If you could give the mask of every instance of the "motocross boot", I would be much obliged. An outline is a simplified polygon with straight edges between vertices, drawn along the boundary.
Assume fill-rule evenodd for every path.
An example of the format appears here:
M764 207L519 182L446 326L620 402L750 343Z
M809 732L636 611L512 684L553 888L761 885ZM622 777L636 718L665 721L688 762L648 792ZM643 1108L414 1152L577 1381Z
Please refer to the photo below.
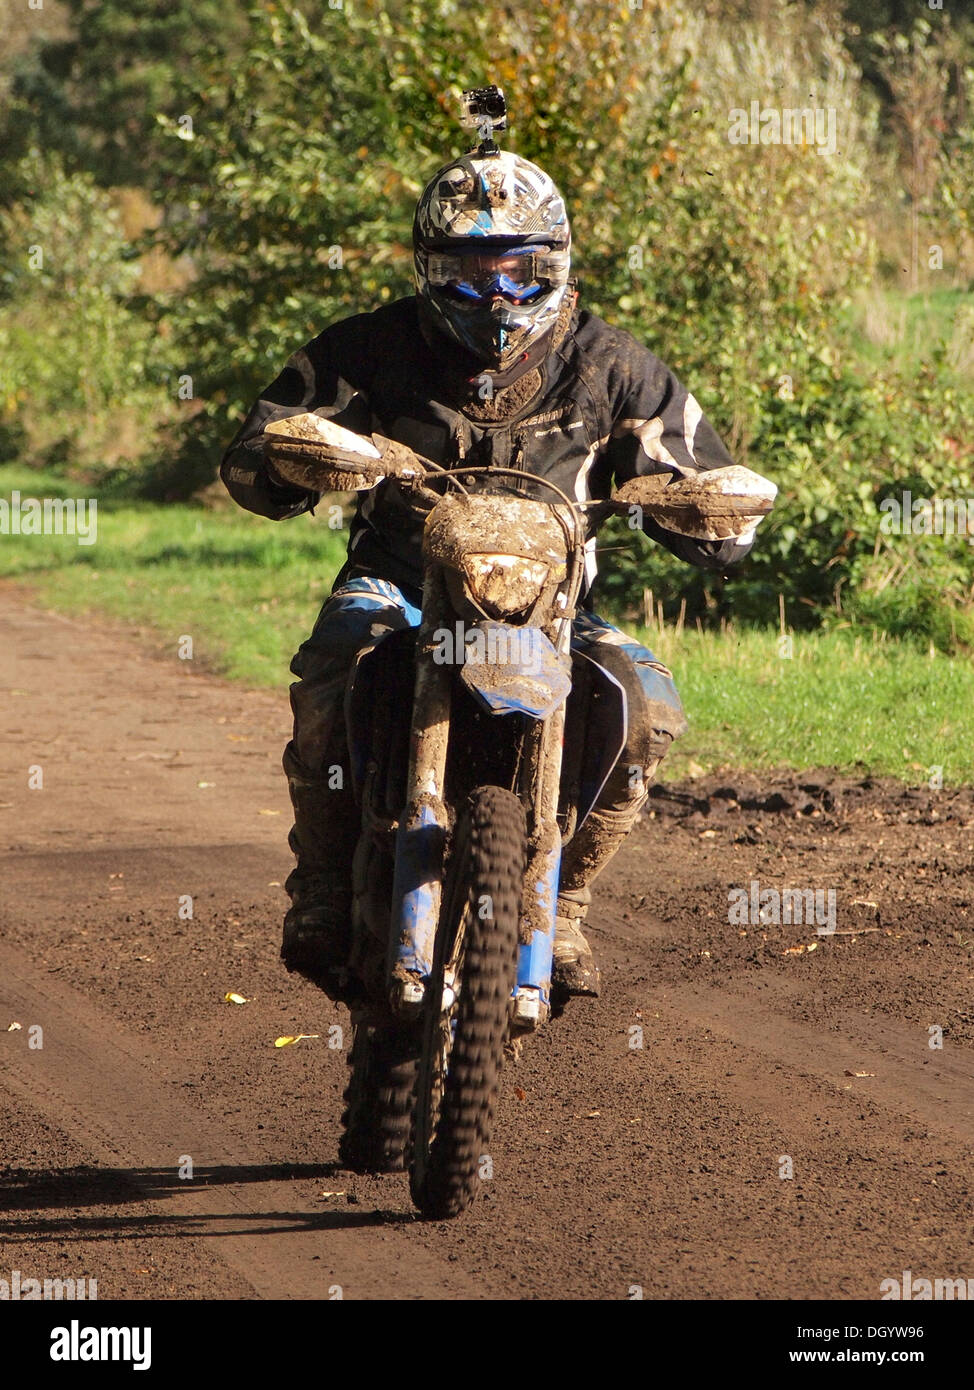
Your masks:
M587 888L576 891L561 890L558 896L552 977L553 988L564 996L583 995L597 997L600 991L601 975L588 942L581 929L591 901L591 892Z
M552 984L554 993L562 997L582 995L596 997L600 994L601 974L582 928L591 900L590 885L621 846L638 818L646 799L644 794L623 810L594 809L564 851L557 903Z
M336 768L313 777L299 761L291 743L283 755L295 819L288 841L298 863L284 884L293 902L285 917L281 957L288 971L300 973L336 997L350 953L352 896L351 863L359 831L359 817L344 769Z

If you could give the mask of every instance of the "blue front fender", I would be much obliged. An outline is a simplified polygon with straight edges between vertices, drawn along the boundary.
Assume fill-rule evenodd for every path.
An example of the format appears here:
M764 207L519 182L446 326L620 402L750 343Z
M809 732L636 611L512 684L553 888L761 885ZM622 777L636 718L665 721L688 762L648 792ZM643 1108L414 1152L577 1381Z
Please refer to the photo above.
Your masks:
M466 629L464 636L462 680L484 710L492 714L521 713L540 720L548 719L568 696L571 686L568 658L560 657L552 643L539 628L528 626L519 627L499 622L484 621Z

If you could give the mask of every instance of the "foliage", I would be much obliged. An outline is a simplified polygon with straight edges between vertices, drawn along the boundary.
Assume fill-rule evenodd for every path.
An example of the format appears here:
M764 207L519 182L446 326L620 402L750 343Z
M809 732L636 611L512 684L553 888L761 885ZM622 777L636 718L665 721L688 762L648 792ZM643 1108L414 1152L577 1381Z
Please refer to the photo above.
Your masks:
M0 245L7 268L0 279L0 456L95 478L139 462L172 417L171 398L154 375L152 329L125 304L139 273L110 200L87 175L65 173L57 157L32 150L17 168L28 194L23 202L0 212Z
M776 479L781 501L748 562L729 580L691 571L622 532L607 540L603 599L618 609L638 610L645 586L707 621L731 614L773 622L782 598L792 624L848 619L912 628L942 646L968 643L973 552L963 539L880 535L878 505L889 492L911 485L918 495L961 495L970 488L972 391L963 378L965 303L918 355L881 358L857 340L855 305L876 288L876 207L903 211L910 182L889 154L914 81L937 116L936 177L912 190L928 218L947 217L959 258L971 218L970 61L963 58L964 27L929 16L906 30L900 0L873 0L856 8L860 29L892 27L884 49L839 23L838 0L705 3L540 0L528 7L446 0L263 0L248 7L190 0L67 0L68 31L16 54L6 72L16 115L5 123L14 153L26 111L36 116L48 154L10 162L1 235L12 258L1 318L7 451L31 462L50 460L173 498L211 482L219 455L255 395L296 348L332 320L411 291L410 223L418 192L437 167L469 144L454 117L460 88L497 80L510 94L513 116L507 144L549 168L569 198L584 303L637 335L679 372L739 458ZM780 108L813 105L836 114L836 149L731 142L730 113L755 101ZM138 182L162 218L151 238L173 273L148 283L144 244L127 244L101 183ZM50 244L47 278L26 275L24 245ZM895 255L909 260L910 233L894 228ZM871 72L864 84L849 47ZM65 340L82 348L65 361Z
M601 595L610 606L635 612L642 586L670 599L666 610L673 615L677 601L686 600L689 617L737 615L755 622L775 623L783 599L790 624L799 628L856 618L865 624L930 641L947 651L974 646L974 555L964 535L884 534L882 500L911 492L914 498L974 499L974 453L966 426L972 410L972 397L946 380L943 344L910 381L909 393L895 374L864 379L827 351L816 356L806 353L802 368L783 393L768 377L760 430L752 445L752 460L779 484L780 497L772 516L760 526L753 554L729 578L692 574L670 557L648 557L617 529L612 543L627 544L627 550L613 554L612 572L601 582Z
M24 10L41 41L15 55L8 66L11 101L5 119L0 116L0 143L22 156L30 142L62 157L71 169L82 167L106 186L140 184L145 180L145 156L153 131L155 114L171 91L174 73L185 72L206 48L218 47L228 68L246 23L245 11L238 5L212 0L89 0L52 0L30 12L25 0L0 0L3 9L22 11L8 16L11 22L24 26ZM56 11L58 23L45 19L47 6Z

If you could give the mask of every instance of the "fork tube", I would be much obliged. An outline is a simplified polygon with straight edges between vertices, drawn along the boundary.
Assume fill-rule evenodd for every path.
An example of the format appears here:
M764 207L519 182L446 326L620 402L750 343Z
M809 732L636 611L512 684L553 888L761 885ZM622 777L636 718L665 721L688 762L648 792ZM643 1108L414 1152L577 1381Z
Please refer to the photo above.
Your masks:
M549 1002L556 910L562 843L557 817L565 717L564 703L549 719L532 731L531 761L535 770L533 825L528 847L528 867L526 873L515 998L515 1014L529 1022L532 997L546 1008Z
M415 678L406 802L396 834L396 853L388 965L391 997L401 1005L420 1004L423 993L422 982L431 974L435 936L440 910L442 867L448 820L443 796L447 753L453 672L450 665L433 661L434 633L449 627L449 612L441 570L428 567L424 583L423 616L417 637Z

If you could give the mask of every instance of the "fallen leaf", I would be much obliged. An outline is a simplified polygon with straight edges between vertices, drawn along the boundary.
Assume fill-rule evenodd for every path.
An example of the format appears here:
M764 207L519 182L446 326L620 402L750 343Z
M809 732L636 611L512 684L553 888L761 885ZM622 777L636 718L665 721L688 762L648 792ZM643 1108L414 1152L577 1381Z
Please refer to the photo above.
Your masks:
M526 1092L519 1087L515 1087L514 1090L516 1098L520 1101L524 1101L526 1098Z
M297 1043L301 1040L319 1038L321 1035L302 1035L283 1035L275 1039L274 1044L275 1048L280 1048Z
M230 991L225 994L223 1001L239 1005L245 1004L251 1001L240 994Z

